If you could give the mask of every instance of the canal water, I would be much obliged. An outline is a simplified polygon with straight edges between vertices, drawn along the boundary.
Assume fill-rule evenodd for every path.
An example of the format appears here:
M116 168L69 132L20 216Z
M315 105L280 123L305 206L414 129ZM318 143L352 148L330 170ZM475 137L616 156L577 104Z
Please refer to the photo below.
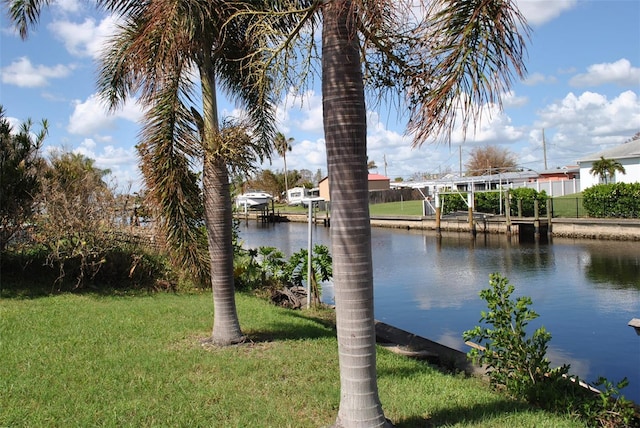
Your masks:
M640 318L640 242L581 240L555 238L549 243L523 242L500 235L479 235L473 240L468 233L444 234L439 240L432 231L411 231L395 229L372 228L372 243L374 270L375 313L376 319L465 352L469 350L462 340L462 332L478 325L481 311L486 309L486 303L477 296L480 290L488 287L489 274L496 272L506 275L516 288L513 297L524 295L532 297L532 308L541 316L529 325L530 333L543 324L552 335L548 355L553 365L570 364L572 373L591 383L602 375L615 382L627 377L631 384L621 392L627 397L640 404L640 337L627 324L633 318ZM243 222L240 227L240 235L245 247L275 246L288 255L308 246L308 225L301 223L283 223L267 225ZM313 242L330 246L329 228L313 226ZM323 300L329 304L334 300L332 284L324 284Z

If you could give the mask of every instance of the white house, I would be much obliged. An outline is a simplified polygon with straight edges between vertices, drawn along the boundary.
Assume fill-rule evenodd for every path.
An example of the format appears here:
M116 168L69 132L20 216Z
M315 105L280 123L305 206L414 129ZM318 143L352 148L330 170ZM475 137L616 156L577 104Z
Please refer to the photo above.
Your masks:
M618 161L624 168L627 173L623 174L617 172L609 182L625 182L627 183L640 182L640 138L606 150L590 155L578 160L578 164L580 168L580 183L581 191L594 185L600 184L600 177L590 172L594 162L601 159L601 157Z

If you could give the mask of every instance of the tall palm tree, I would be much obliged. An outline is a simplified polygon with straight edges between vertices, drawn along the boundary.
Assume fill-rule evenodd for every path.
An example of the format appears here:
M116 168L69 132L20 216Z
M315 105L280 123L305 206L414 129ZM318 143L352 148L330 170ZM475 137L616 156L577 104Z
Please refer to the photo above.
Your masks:
M612 179L615 177L616 171L626 175L626 171L623 165L618 161L614 159L605 159L602 155L599 160L593 162L590 172L592 175L597 176L607 184L610 178Z
M366 112L362 68L362 39L366 47L381 53L375 62L368 75L381 88L397 85L409 93L410 115L409 128L414 134L417 145L443 132L450 136L455 123L467 124L478 116L483 103L495 101L499 105L501 89L510 87L512 65L518 75L523 76L522 51L523 40L517 29L528 29L512 3L503 1L445 0L431 2L427 10L426 26L415 29L426 31L406 45L395 44L393 35L385 37L394 27L394 10L408 8L408 3L390 1L335 0L322 3L322 74L323 116L332 207L331 234L341 388L341 396L336 427L390 427L381 406L377 390L370 223L367 188ZM394 50L394 46L407 47L406 51ZM461 118L454 115L458 109L462 112Z
M373 269L371 251L371 235L368 199L366 132L366 110L359 42L356 33L357 22L352 12L350 1L331 1L323 6L322 49L322 85L324 130L326 143L332 219L331 234L338 346L341 386L341 396L336 427L377 427L390 426L384 415L378 394L376 371L376 348L373 299Z
M214 321L211 339L217 345L227 345L244 341L236 310L233 271L232 214L228 164L236 147L221 132L217 109L217 84L247 109L253 130L262 143L248 147L260 158L269 155L275 129L268 79L260 79L249 57L256 52L250 35L251 16L236 17L239 8L260 7L260 2L195 1L183 0L164 1L157 0L145 3L126 15L127 21L105 57L100 76L100 89L113 107L135 90L139 90L144 103L151 106L147 114L141 146L143 169L147 184L169 221L169 235L181 250L184 242L197 243L197 230L194 226L193 201L197 187L188 172L190 162L193 158L202 160L202 180L205 224L207 232L210 277L214 303ZM196 104L194 73L200 88L201 106ZM201 258L193 247L187 254L196 263Z
M285 195L285 198L288 199L288 175L287 168L286 155L287 151L291 151L293 146L290 144L294 141L294 137L286 138L282 132L277 132L275 137L274 144L275 149L279 155L283 158L284 166Z
M253 144L251 148L257 157L269 156L275 130L269 79L255 69L256 45L258 39L251 34L251 11L271 7L271 1L221 1L153 0L142 2L127 0L98 0L97 4L121 16L124 21L103 58L99 81L99 89L111 107L115 108L127 98L138 93L147 110L139 150L146 183L165 220L168 241L186 264L197 266L208 261L214 301L214 323L211 340L218 345L237 343L244 339L239 323L235 303L233 273L232 213L227 164L238 148L223 139L217 109L217 84L247 109L251 127L262 144ZM12 19L25 38L28 28L37 22L42 7L50 4L48 0L26 2L17 0L9 2ZM202 163L204 218L207 231L208 257L200 251L197 242L200 238L198 217L199 189L192 168L197 161ZM195 92L199 85L201 93Z

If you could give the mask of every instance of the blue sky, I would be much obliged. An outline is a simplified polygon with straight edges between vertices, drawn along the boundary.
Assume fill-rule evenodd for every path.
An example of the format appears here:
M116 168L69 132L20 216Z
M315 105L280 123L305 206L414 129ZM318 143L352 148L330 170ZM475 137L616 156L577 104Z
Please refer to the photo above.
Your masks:
M370 110L368 118L368 153L378 166L378 173L407 180L417 173L458 172L461 152L463 165L475 146L498 145L516 153L520 166L539 171L544 169L542 130L545 134L548 169L574 164L580 157L623 143L640 130L640 0L583 1L569 0L517 0L518 5L533 29L528 45L527 78L515 84L511 92L504 95L504 111L485 115L476 132L468 134L464 143L456 132L451 145L424 144L420 149L411 149L411 137L405 134L405 122L385 110ZM4 9L0 26L0 101L11 121L18 123L30 118L36 122L46 118L49 122L49 135L46 141L46 150L59 148L82 153L96 160L97 167L110 169L115 184L122 190L138 190L141 185L135 146L137 140L141 110L133 101L116 112L108 113L96 95L96 61L105 39L113 29L114 19L97 13L81 0L60 0L42 16L40 26L23 42L10 27ZM287 156L287 168L327 172L322 125L321 94L317 88L294 101L290 96L284 98L278 108L279 128L288 137L294 137L293 150ZM235 107L222 99L221 116L235 115ZM275 157L263 167L282 170L283 160Z

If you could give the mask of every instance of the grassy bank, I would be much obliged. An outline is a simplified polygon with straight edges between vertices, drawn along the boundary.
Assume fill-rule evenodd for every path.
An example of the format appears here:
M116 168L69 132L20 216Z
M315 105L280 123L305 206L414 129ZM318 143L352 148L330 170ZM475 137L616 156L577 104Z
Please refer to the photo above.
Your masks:
M209 335L212 319L211 295L207 293L192 295L161 294L131 297L80 295L63 295L33 299L0 299L0 426L22 427L63 426L133 426L316 427L330 425L336 417L339 400L339 381L335 332L320 320L322 313L293 311L277 308L255 297L238 295L238 307L243 330L253 340L252 344L220 349L204 348L199 341ZM444 374L427 365L380 350L378 361L380 395L387 415L399 427L448 426L483 427L540 427L581 426L570 420L532 409L492 392L479 380Z

